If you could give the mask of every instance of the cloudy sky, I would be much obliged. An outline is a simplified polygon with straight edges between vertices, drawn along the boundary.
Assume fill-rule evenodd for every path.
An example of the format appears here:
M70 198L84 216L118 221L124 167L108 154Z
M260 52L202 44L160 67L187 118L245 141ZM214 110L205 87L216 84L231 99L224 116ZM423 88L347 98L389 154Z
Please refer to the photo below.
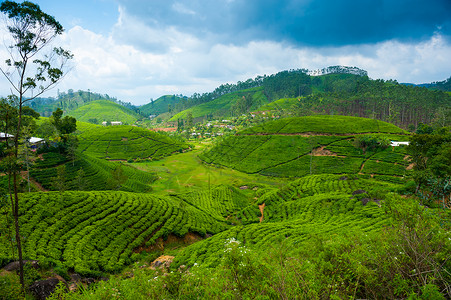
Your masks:
M443 80L451 76L451 0L201 0L82 0L72 1L50 0L36 0L42 10L54 16L66 29L58 43L74 53L73 69L59 85L57 89L91 90L140 105L166 94L181 94L189 96L195 92L209 92L222 83L232 83L265 74L272 74L282 70L304 68L312 70L334 65L354 66L367 70L370 78L395 79L400 82L423 83ZM4 81L0 86L0 94L6 94ZM49 95L56 95L55 89Z

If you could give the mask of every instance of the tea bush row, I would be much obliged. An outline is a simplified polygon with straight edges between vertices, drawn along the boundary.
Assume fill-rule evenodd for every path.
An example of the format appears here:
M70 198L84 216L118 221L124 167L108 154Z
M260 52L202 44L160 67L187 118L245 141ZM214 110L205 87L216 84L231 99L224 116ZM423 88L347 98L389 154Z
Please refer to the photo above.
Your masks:
M53 264L61 264L82 275L98 275L104 271L115 272L132 262L132 256L135 250L141 247L151 247L160 238L164 239L172 234L182 237L190 231L201 235L218 233L226 229L226 224L217 220L206 213L188 204L181 206L170 197L158 197L147 194L141 194L122 192L99 192L66 192L61 194L56 192L23 194L21 198L23 203L20 213L21 230L25 257L49 262Z

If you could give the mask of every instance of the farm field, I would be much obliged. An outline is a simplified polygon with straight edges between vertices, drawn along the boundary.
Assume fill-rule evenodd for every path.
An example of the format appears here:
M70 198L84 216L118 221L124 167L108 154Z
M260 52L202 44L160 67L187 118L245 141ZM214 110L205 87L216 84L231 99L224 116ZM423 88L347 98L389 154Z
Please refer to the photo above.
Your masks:
M256 202L241 210L237 215L241 225L233 227L207 240L199 242L186 248L177 256L176 261L178 265L200 263L208 265L216 265L224 253L222 246L226 240L232 239L237 240L250 249L262 249L278 243L282 240L291 248L313 236L341 234L352 231L368 232L380 230L383 226L387 225L388 217L384 212L379 202L383 195L379 195L379 200L373 201L377 189L395 189L396 185L353 177L334 175L312 175L295 181L280 189L267 192L261 195ZM258 206L264 204L263 218ZM364 191L363 195L353 195L357 191Z
M37 159L34 167L30 172L30 176L34 181L38 182L43 189L48 190L55 190L54 183L57 177L57 170L54 166L64 166L65 170L65 186L67 190L106 190L111 189L110 184L113 172L118 166L118 164L82 154L79 154L75 161L70 161L64 156L56 152L50 152L42 155L42 159ZM126 191L145 192L152 190L151 184L156 180L155 174L141 171L129 166L121 166L126 177L126 181L122 184L121 189ZM79 179L78 172L82 170L83 177Z
M36 259L60 266L64 269L70 268L82 275L98 275L103 271L112 272L119 271L126 265L132 262L132 256L139 247L151 247L160 238L167 238L170 234L182 237L189 232L203 236L207 234L214 234L224 230L227 226L225 220L218 220L188 204L182 206L180 200L175 201L169 197L159 197L146 194L119 192L67 192L60 194L52 192L50 193L34 193L22 195L21 219L23 235L28 237L24 244L24 256L32 259Z

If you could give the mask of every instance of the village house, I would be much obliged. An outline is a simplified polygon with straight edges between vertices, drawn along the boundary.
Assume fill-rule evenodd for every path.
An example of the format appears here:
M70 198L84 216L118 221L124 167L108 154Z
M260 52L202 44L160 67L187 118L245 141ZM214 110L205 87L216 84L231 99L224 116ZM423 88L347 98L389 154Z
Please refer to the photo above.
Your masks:
M409 145L409 142L408 142L392 141L391 142L390 146L395 147L403 145Z
M12 138L15 136L6 133L0 132L0 141L5 141L10 138Z

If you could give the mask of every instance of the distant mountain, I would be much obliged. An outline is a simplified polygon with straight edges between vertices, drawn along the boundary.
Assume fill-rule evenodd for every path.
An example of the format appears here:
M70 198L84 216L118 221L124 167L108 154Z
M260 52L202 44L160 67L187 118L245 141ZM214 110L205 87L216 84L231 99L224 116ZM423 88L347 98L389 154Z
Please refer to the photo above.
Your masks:
M444 91L451 92L451 77L443 81L431 83L431 85L429 88L436 90L439 90Z
M151 115L157 115L168 112L168 111L174 109L178 104L182 104L189 98L185 97L182 97L174 95L166 95L154 100L147 104L139 107L139 110L141 114L147 117Z
M139 114L131 110L112 101L106 100L97 100L88 103L76 109L69 112L68 115L75 117L79 121L92 123L96 124L100 124L105 121L108 122L119 121L125 124L133 124L136 120L140 118Z
M412 86L424 87L430 89L434 90L438 90L442 91L451 92L451 77L445 80L436 82L419 84L406 83L402 83L403 85Z

